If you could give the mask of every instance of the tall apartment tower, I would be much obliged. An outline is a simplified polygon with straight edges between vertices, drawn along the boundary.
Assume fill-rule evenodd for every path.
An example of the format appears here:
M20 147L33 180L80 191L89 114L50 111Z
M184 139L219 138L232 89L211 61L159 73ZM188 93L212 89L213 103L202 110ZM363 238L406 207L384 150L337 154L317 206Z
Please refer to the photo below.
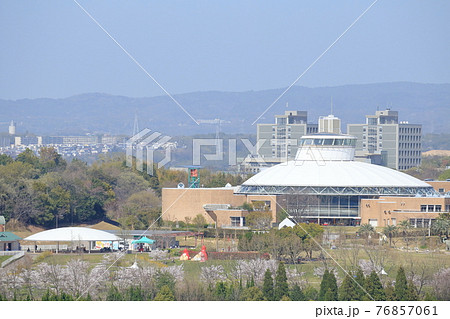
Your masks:
M326 133L341 134L341 120L333 115L331 114L327 116L323 116L319 117L318 132L321 133Z
M12 122L11 120L11 122L8 128L8 131L10 135L15 135L16 133L16 125L13 120Z
M421 164L422 136L422 126L419 124L410 124L407 122L398 122L398 112L388 109L383 111L378 111L373 115L366 115L366 124L347 124L347 133L357 137L356 154L356 158L370 158L374 164L379 164L395 169L404 170L418 166Z
M318 124L307 124L307 111L285 111L285 115L275 115L275 124L257 124L257 140L260 145L258 152L258 155L264 158L270 158L291 159L295 157L298 147L298 141L303 135L317 133L318 129Z

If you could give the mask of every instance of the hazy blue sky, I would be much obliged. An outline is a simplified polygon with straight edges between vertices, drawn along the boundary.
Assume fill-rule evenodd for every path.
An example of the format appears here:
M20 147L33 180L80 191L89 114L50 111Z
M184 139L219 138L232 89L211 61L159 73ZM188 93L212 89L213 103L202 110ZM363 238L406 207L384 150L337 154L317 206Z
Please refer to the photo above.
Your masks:
M176 93L211 90L240 91L288 87L374 0L256 1L144 1L78 0L169 92ZM0 98L7 99L46 97L64 97L87 92L98 92L138 97L164 94L85 13L71 0L26 1L14 0L1 0L0 5ZM428 83L450 83L450 1L396 0L379 0L372 9L296 84L311 87L380 82L409 81Z

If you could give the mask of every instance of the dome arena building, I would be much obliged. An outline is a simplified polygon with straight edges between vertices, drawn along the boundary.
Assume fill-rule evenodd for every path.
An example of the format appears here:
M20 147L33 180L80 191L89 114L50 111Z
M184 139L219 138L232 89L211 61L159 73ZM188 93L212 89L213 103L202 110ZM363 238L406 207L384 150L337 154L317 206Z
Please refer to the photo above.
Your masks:
M299 142L299 149L294 160L274 166L263 171L249 179L236 190L236 194L255 195L279 195L282 202L278 202L288 214L298 222L315 222L323 224L358 225L361 218L360 207L362 199L376 199L382 196L397 196L408 197L437 195L432 186L409 175L386 167L360 162L354 160L356 137L345 135L324 133L302 136Z
M163 219L174 221L183 221L202 213L208 223L213 223L218 227L246 227L246 219L250 212L241 207L245 202L272 214L272 225L278 223L287 215L296 222L310 222L325 225L356 225L369 222L375 226L384 226L396 223L406 219L411 221L414 216L415 226L418 219L429 220L428 225L442 211L450 211L450 198L443 198L430 184L398 171L385 167L354 160L356 137L340 134L320 133L301 137L295 159L263 170L239 186L218 188L188 188L184 189L164 188L162 194ZM436 207L434 211L422 207Z

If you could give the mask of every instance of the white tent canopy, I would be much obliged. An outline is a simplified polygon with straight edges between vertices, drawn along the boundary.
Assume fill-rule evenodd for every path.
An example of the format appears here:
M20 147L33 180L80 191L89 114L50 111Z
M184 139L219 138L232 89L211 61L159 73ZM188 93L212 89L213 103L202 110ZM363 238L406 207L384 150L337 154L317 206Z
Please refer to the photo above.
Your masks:
M24 240L29 241L50 241L54 242L91 241L118 241L121 239L114 235L104 231L89 228L79 227L63 227L60 228L44 231L37 233L25 238Z

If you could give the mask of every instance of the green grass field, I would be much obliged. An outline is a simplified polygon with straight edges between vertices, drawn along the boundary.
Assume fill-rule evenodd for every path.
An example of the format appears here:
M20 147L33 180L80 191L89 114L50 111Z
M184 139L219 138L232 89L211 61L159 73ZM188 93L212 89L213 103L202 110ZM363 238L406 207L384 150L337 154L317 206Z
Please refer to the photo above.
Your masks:
M0 264L11 257L12 256L0 256Z
M61 265L66 265L70 260L79 259L88 262L94 266L102 261L105 254L96 253L88 254L90 253L80 254L57 254L53 253L51 254L44 252L45 253L36 254L33 263L35 265L42 262L50 264ZM126 267L131 266L135 260L135 255L125 254L115 265L120 266Z

